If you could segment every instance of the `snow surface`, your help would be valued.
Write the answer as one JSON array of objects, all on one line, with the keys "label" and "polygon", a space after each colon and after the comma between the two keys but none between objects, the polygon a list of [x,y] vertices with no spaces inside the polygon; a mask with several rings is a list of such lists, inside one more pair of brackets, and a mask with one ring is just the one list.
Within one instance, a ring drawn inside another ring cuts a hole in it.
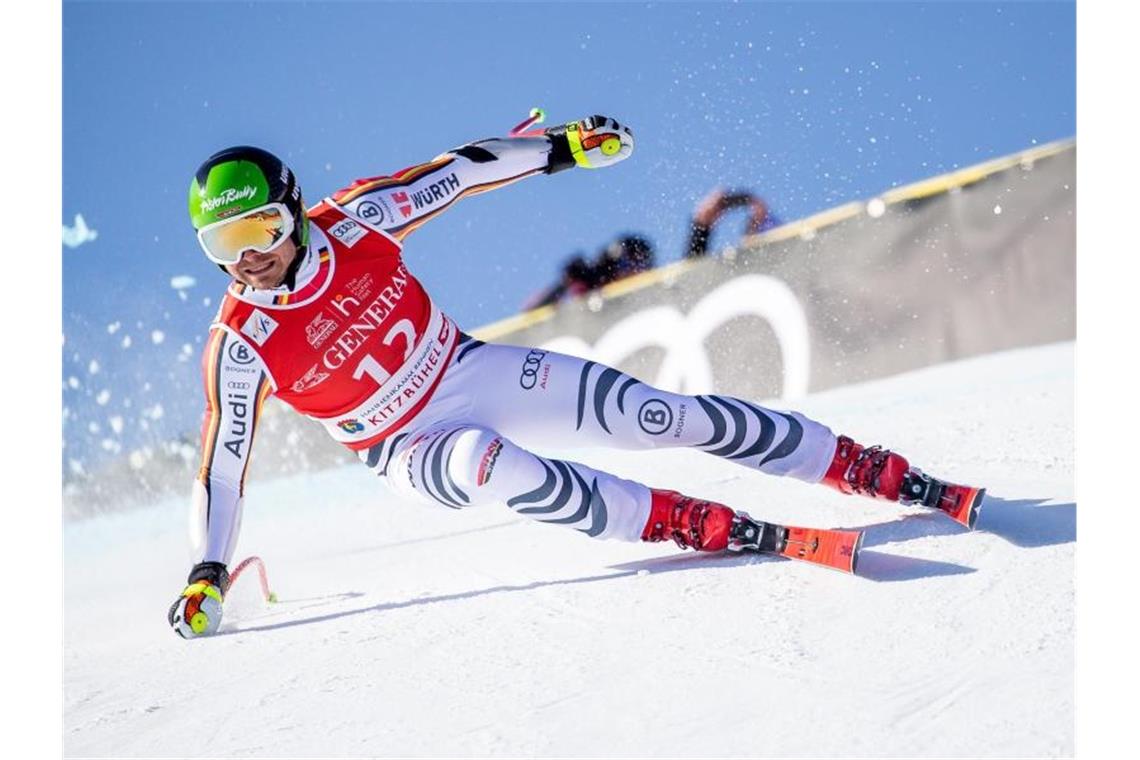
[{"label": "snow surface", "polygon": [[69,524],[65,529],[65,753],[69,756],[772,756],[1052,756],[1073,754],[1075,502],[1073,464],[1073,343],[977,358],[811,396],[794,406],[861,441],[889,444],[929,472],[989,487],[978,531],[971,534],[940,515],[772,478],[696,452],[556,451],[649,483],[727,502],[758,517],[804,525],[866,529],[860,578],[773,557],[695,555],[672,546],[595,541],[560,527],[532,523],[502,507],[454,513],[398,502],[361,466],[261,484],[249,493],[238,558],[254,552],[265,559],[279,604],[262,604],[253,572],[232,588],[220,636],[185,642],[166,629],[165,614],[188,570],[185,499]]}]

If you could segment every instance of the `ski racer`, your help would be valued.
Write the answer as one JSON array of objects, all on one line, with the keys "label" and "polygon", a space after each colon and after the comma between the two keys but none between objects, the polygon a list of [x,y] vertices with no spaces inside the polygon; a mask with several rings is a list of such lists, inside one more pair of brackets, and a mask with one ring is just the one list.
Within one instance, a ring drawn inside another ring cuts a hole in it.
[{"label": "ski racer", "polygon": [[323,425],[333,439],[351,449],[399,495],[452,510],[499,502],[532,519],[576,530],[592,538],[638,541],[665,540],[701,551],[763,551],[795,556],[827,551],[838,555],[820,560],[853,571],[857,542],[835,546],[828,533],[765,524],[719,503],[630,481],[579,463],[548,458],[530,451],[546,443],[631,449],[688,447],[734,461],[743,467],[890,501],[937,507],[972,528],[983,491],[938,481],[922,474],[897,453],[857,443],[796,412],[776,411],[728,395],[681,395],[659,390],[607,365],[545,350],[485,343],[467,334],[435,303],[405,264],[402,245],[411,233],[462,199],[532,177],[574,169],[605,169],[630,157],[635,143],[630,129],[611,118],[594,116],[551,128],[472,142],[390,175],[360,179],[306,209],[297,178],[277,157],[259,148],[240,146],[214,153],[196,171],[189,190],[189,213],[203,251],[233,278],[209,332],[202,364],[206,400],[200,469],[193,485],[191,537],[195,556],[186,587],[168,611],[168,623],[184,638],[217,632],[242,515],[243,485],[262,406],[269,394]]}]

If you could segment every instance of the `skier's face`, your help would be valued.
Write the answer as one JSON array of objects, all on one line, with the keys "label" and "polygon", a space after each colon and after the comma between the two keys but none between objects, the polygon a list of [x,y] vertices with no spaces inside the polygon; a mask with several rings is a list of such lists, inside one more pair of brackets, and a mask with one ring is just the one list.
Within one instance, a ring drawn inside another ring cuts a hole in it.
[{"label": "skier's face", "polygon": [[297,248],[292,239],[288,237],[270,251],[262,252],[251,250],[244,251],[238,263],[225,266],[226,271],[240,282],[256,289],[266,289],[275,287],[281,284],[290,265],[297,254]]}]

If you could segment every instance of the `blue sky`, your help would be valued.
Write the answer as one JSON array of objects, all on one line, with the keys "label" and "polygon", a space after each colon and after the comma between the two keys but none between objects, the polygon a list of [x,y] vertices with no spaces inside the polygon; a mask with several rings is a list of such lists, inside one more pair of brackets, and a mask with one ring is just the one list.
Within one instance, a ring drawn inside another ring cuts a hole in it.
[{"label": "blue sky", "polygon": [[[405,259],[443,308],[469,329],[510,315],[531,292],[553,279],[562,260],[577,250],[591,254],[621,231],[639,232],[654,241],[660,262],[679,258],[691,207],[716,184],[758,190],[785,221],[941,172],[1075,134],[1075,6],[1071,3],[711,3],[623,4],[137,3],[65,2],[63,17],[63,224],[80,212],[98,238],[63,252],[65,459],[93,460],[196,428],[202,406],[197,371],[201,341],[227,279],[200,253],[186,215],[186,192],[193,169],[210,152],[235,143],[256,143],[281,155],[295,168],[310,203],[357,177],[394,171],[467,141],[503,133],[539,104],[557,121],[602,112],[632,126],[638,143],[634,157],[613,170],[542,177],[462,203],[409,238]],[[179,275],[196,281],[181,292],[170,285]]]}]

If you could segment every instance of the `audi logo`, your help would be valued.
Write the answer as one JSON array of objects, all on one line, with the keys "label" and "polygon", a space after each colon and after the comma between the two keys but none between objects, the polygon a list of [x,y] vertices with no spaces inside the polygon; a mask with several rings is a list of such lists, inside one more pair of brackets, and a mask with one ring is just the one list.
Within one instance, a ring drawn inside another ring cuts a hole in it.
[{"label": "audi logo", "polygon": [[527,391],[531,389],[537,384],[537,375],[542,362],[548,352],[543,350],[533,349],[528,352],[524,362],[519,380],[520,386]]}]

